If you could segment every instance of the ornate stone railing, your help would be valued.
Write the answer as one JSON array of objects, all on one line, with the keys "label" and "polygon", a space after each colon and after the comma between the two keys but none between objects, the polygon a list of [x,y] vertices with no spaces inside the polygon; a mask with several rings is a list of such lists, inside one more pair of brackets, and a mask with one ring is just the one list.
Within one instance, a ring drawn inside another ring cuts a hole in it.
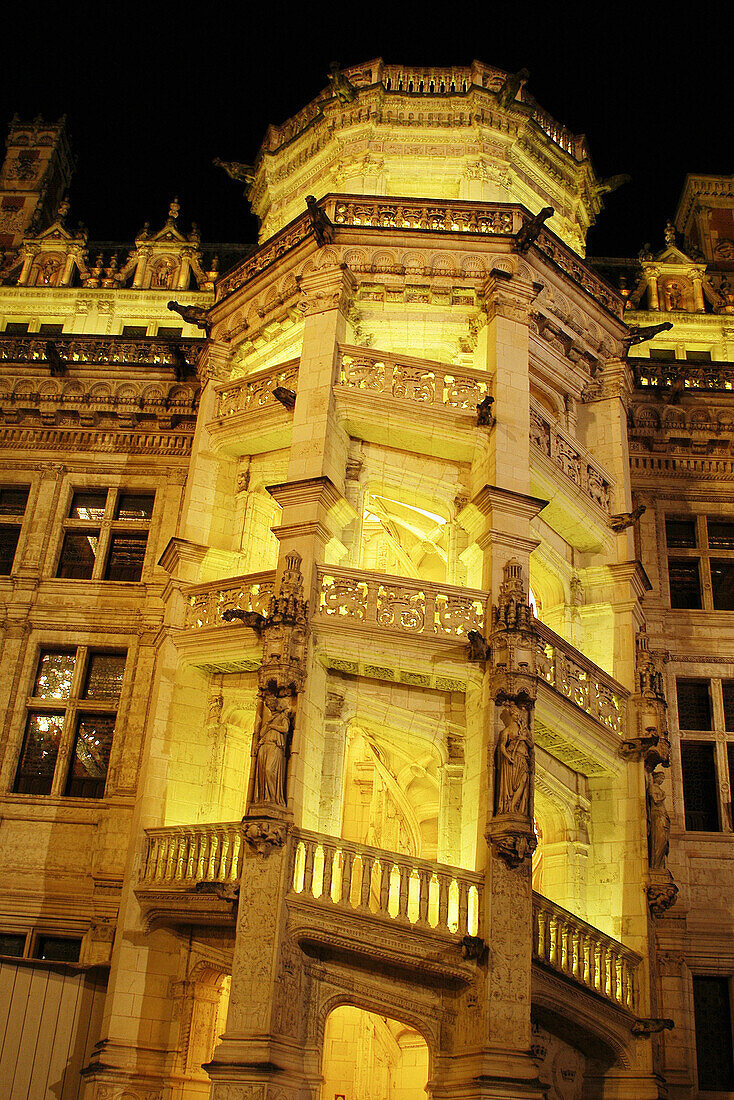
[{"label": "ornate stone railing", "polygon": [[215,581],[189,587],[186,593],[188,603],[185,625],[188,629],[198,629],[220,625],[223,621],[223,613],[228,610],[238,609],[266,614],[270,598],[274,590],[275,572],[263,572],[229,579],[225,581]]},{"label": "ornate stone railing", "polygon": [[620,734],[624,731],[626,704],[629,693],[617,682],[544,624],[536,619],[537,641],[536,660],[538,676],[581,709],[613,732]]},{"label": "ornate stone railing", "polygon": [[263,405],[277,403],[272,392],[277,386],[296,391],[298,378],[299,360],[293,359],[262,371],[255,372],[251,374],[217,386],[218,396],[217,417],[225,419],[236,414],[260,409]]},{"label": "ornate stone railing", "polygon": [[359,347],[341,346],[339,350],[338,371],[338,384],[351,388],[389,395],[423,404],[458,410],[469,410],[475,413],[477,404],[488,394],[490,380],[485,372],[453,368],[408,357]]},{"label": "ornate stone railing", "polygon": [[234,822],[157,828],[147,829],[139,883],[140,887],[193,888],[198,882],[234,883],[238,881],[241,867],[242,823]]},{"label": "ornate stone railing", "polygon": [[533,893],[533,953],[535,958],[566,977],[612,1001],[630,1012],[635,1012],[637,1004],[637,970],[641,961],[638,955],[623,945],[539,894]]},{"label": "ornate stone railing", "polygon": [[536,243],[539,250],[585,291],[613,315],[621,318],[623,310],[623,298],[615,289],[592,270],[584,260],[559,240],[550,231],[543,229]]},{"label": "ornate stone railing", "polygon": [[543,415],[537,406],[532,405],[530,415],[530,442],[552,460],[574,484],[590,497],[603,511],[609,513],[611,501],[611,483],[603,470],[584,449],[566,432]]},{"label": "ornate stone railing", "polygon": [[310,219],[306,215],[302,215],[275,235],[261,247],[256,249],[251,255],[225,276],[218,280],[216,286],[216,299],[220,301],[266,269],[274,262],[299,244],[312,234]]},{"label": "ornate stone railing", "polygon": [[302,830],[293,830],[293,839],[291,893],[337,910],[353,910],[371,914],[383,920],[426,928],[460,937],[481,935],[480,918],[482,906],[483,877],[477,873]]},{"label": "ornate stone railing", "polygon": [[323,201],[327,215],[335,225],[377,227],[395,229],[469,233],[483,235],[511,235],[519,229],[524,219],[520,207],[508,204],[400,198],[374,198],[352,195],[329,195]]},{"label": "ornate stone railing", "polygon": [[61,360],[69,366],[99,365],[133,365],[137,364],[171,366],[180,364],[182,357],[192,370],[203,343],[200,339],[178,337],[174,339],[164,339],[157,337],[126,338],[121,336],[111,337],[102,337],[95,335],[84,336],[65,334],[17,336],[0,334],[0,363],[40,363],[48,361],[46,346],[49,341],[53,343]]},{"label": "ornate stone railing", "polygon": [[693,390],[706,390],[722,392],[734,390],[734,363],[730,362],[691,363],[681,360],[675,360],[671,356],[671,360],[643,359],[631,359],[636,385],[641,388],[671,389],[675,386]]},{"label": "ornate stone railing", "polygon": [[478,590],[460,588],[372,572],[324,566],[318,574],[318,614],[324,618],[348,619],[360,624],[370,624],[415,635],[447,638],[466,637],[469,630],[483,630],[488,593]]}]

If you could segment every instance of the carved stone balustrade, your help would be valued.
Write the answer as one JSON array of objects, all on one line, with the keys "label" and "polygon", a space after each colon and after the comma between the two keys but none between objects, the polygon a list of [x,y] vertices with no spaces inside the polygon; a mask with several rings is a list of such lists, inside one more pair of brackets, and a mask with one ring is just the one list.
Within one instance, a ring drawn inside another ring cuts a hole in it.
[{"label": "carved stone balustrade", "polygon": [[383,394],[421,404],[468,411],[476,418],[476,407],[488,393],[490,380],[485,372],[460,368],[453,368],[409,357],[357,347],[341,346],[339,350],[338,369],[338,384],[349,388]]},{"label": "carved stone balustrade", "polygon": [[599,507],[606,513],[610,513],[612,482],[603,469],[581,445],[543,413],[534,402],[530,414],[530,438],[532,445],[548,457],[563,473],[569,479]]},{"label": "carved stone balustrade", "polygon": [[178,337],[174,340],[151,337],[128,338],[56,334],[52,336],[40,335],[21,336],[0,334],[0,363],[11,364],[43,363],[47,361],[46,345],[50,341],[54,344],[62,362],[68,366],[105,365],[147,365],[174,366],[183,359],[193,372],[202,343],[200,339]]},{"label": "carved stone balustrade", "polygon": [[140,877],[140,887],[191,888],[202,882],[209,883],[234,884],[239,880],[242,839],[242,826],[240,822],[156,828],[146,830],[146,842]]},{"label": "carved stone balustrade", "polygon": [[655,390],[664,396],[665,392],[681,386],[686,390],[723,392],[734,391],[734,363],[724,362],[695,363],[674,359],[666,360],[639,358],[631,359],[637,388]]},{"label": "carved stone balustrade", "polygon": [[631,1013],[635,1013],[638,1004],[637,971],[641,961],[640,956],[623,945],[539,894],[533,893],[533,953],[536,960],[558,972],[568,979],[598,994]]},{"label": "carved stone balustrade", "polygon": [[298,829],[293,834],[293,868],[291,888],[293,894],[311,899],[326,907],[369,913],[383,920],[424,927],[459,938],[481,936],[480,922],[483,882],[481,874]]},{"label": "carved stone balustrade", "polygon": [[216,387],[218,392],[217,418],[225,419],[239,414],[258,410],[268,404],[277,405],[277,400],[273,395],[273,391],[277,386],[297,391],[299,360],[296,358],[270,368],[239,378]]},{"label": "carved stone balustrade", "polygon": [[216,581],[189,587],[186,593],[188,602],[185,625],[187,629],[198,630],[208,627],[223,626],[223,615],[225,611],[238,609],[266,614],[270,598],[274,591],[275,572],[262,572],[228,579],[226,582]]},{"label": "carved stone balustrade", "polygon": [[367,625],[440,640],[466,639],[469,630],[483,631],[488,593],[478,590],[467,589],[372,572],[335,567],[324,567],[319,570],[317,614],[321,619],[352,626]]},{"label": "carved stone balustrade", "polygon": [[520,207],[511,204],[466,202],[458,200],[444,201],[439,200],[378,198],[336,195],[327,197],[326,214],[335,225],[376,227],[393,229],[468,233],[484,235],[512,235],[519,229],[523,219]]},{"label": "carved stone balustrade", "polygon": [[629,694],[626,689],[544,624],[536,619],[537,644],[536,665],[539,678],[549,684],[559,693],[612,732],[622,735],[625,728],[626,705]]}]

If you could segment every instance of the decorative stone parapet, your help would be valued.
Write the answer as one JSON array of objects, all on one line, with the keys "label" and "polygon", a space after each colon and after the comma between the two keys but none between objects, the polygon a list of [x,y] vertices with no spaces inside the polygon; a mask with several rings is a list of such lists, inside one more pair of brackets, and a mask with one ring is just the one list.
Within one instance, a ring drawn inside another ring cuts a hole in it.
[{"label": "decorative stone parapet", "polygon": [[241,868],[242,837],[243,827],[240,822],[222,823],[146,829],[146,838],[139,882],[140,887],[194,888],[199,883],[234,884],[238,882]]},{"label": "decorative stone parapet", "polygon": [[138,365],[181,366],[182,358],[193,373],[203,343],[200,339],[179,337],[174,340],[153,337],[125,338],[55,334],[51,337],[45,336],[8,336],[1,334],[0,339],[0,363],[12,364],[43,363],[48,361],[47,348],[48,343],[53,343],[61,361],[66,367],[93,365],[123,366]]},{"label": "decorative stone parapet", "polygon": [[539,894],[533,893],[533,952],[534,958],[588,989],[597,993],[632,1013],[636,1011],[638,1000],[637,972],[641,962],[640,956],[620,943]]},{"label": "decorative stone parapet", "polygon": [[465,638],[470,630],[482,631],[488,594],[482,591],[455,587],[377,573],[336,567],[324,567],[319,570],[317,615],[324,618],[342,619],[416,635],[450,638]]},{"label": "decorative stone parapet", "polygon": [[538,678],[548,683],[557,691],[604,726],[621,735],[625,729],[626,704],[629,694],[625,688],[540,621],[536,620],[537,643],[536,664]]},{"label": "decorative stone parapet", "polygon": [[513,235],[521,226],[523,219],[520,207],[511,204],[466,202],[457,200],[400,199],[337,195],[327,196],[326,211],[334,225],[381,227],[396,230],[414,230],[467,233],[486,235]]},{"label": "decorative stone parapet", "polygon": [[338,384],[349,388],[383,394],[425,405],[456,410],[469,410],[476,416],[476,407],[489,392],[491,380],[486,372],[448,367],[441,364],[386,352],[357,347],[340,346],[338,362]]},{"label": "decorative stone parapet", "polygon": [[291,893],[309,899],[334,910],[356,910],[396,924],[426,927],[457,937],[479,937],[482,908],[483,876],[474,872],[303,830],[293,830]]},{"label": "decorative stone parapet", "polygon": [[530,443],[548,457],[576,487],[580,489],[599,507],[608,515],[610,510],[612,483],[605,471],[573,437],[544,415],[537,406],[533,405],[530,412]]},{"label": "decorative stone parapet", "polygon": [[639,358],[631,360],[636,386],[643,390],[647,389],[661,392],[677,390],[716,391],[721,392],[734,391],[734,364],[726,362],[693,363],[672,358],[668,360]]},{"label": "decorative stone parapet", "polygon": [[277,398],[273,396],[273,391],[279,386],[293,391],[297,390],[299,359],[293,359],[284,363],[228,382],[217,387],[218,397],[216,416],[223,419],[242,413],[258,410],[264,406],[277,404]]},{"label": "decorative stone parapet", "polygon": [[225,612],[236,610],[266,614],[274,591],[275,571],[247,575],[230,579],[226,581],[216,581],[189,587],[186,593],[188,603],[185,624],[186,628],[194,630],[221,625],[227,621],[223,618]]}]

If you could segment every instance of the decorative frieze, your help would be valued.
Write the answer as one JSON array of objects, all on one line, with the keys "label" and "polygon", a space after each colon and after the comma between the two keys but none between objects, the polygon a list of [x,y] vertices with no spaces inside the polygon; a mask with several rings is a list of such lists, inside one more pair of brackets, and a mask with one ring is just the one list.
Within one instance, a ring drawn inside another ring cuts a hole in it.
[{"label": "decorative frieze", "polygon": [[585,450],[566,432],[541,413],[537,406],[532,406],[530,413],[530,441],[537,449],[550,458],[568,479],[606,513],[610,512],[612,486],[609,478]]}]

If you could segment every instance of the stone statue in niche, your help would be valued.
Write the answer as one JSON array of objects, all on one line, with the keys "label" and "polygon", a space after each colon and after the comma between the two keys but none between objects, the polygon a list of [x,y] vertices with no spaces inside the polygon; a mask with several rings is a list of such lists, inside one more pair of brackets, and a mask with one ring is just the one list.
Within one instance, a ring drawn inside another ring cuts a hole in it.
[{"label": "stone statue in niche", "polygon": [[292,700],[290,696],[281,696],[269,689],[264,695],[262,703],[262,714],[257,744],[254,779],[253,804],[267,803],[282,806],[286,805],[285,794],[286,760],[289,737],[292,729],[293,715]]},{"label": "stone statue in niche", "polygon": [[531,772],[532,764],[532,741],[528,711],[514,703],[508,703],[500,713],[501,726],[496,753],[496,814],[530,815]]},{"label": "stone statue in niche", "polygon": [[669,853],[671,821],[665,805],[666,796],[662,786],[663,780],[663,772],[646,772],[648,823],[648,845],[650,870],[659,871],[665,870],[667,857]]}]

